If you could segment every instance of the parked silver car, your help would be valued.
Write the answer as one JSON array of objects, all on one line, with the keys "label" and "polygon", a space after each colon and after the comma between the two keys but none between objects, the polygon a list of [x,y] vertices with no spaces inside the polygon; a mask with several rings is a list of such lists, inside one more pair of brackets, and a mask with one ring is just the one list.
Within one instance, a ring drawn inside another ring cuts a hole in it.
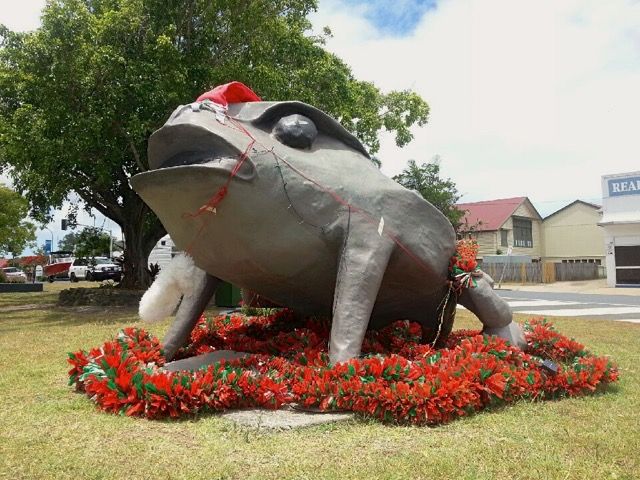
[{"label": "parked silver car", "polygon": [[8,283],[26,283],[27,279],[25,272],[15,267],[5,267],[2,269]]}]

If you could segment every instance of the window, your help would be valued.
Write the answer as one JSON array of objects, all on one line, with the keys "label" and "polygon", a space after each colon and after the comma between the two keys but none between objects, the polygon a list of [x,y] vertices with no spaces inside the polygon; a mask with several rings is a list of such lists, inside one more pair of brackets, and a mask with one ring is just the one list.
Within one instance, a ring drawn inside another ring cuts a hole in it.
[{"label": "window", "polygon": [[500,230],[501,246],[509,247],[508,246],[508,231],[506,230]]},{"label": "window", "polygon": [[166,241],[163,240],[160,242],[161,246],[166,246]]},{"label": "window", "polygon": [[530,219],[521,218],[513,217],[513,226],[514,246],[518,247],[533,248],[532,233],[532,223]]},{"label": "window", "polygon": [[634,266],[632,267],[640,266],[640,246],[615,246],[615,257],[616,267],[629,266]]},{"label": "window", "polygon": [[640,245],[634,246],[615,246],[616,282],[618,284],[625,284],[640,285]]}]

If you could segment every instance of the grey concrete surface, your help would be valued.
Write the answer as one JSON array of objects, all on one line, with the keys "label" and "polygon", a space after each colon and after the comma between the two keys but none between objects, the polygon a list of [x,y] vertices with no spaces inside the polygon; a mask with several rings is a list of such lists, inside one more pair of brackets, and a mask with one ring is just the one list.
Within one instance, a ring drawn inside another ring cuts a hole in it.
[{"label": "grey concrete surface", "polygon": [[549,288],[545,291],[530,291],[501,289],[496,291],[497,294],[509,303],[514,313],[521,313],[533,315],[554,316],[565,316],[605,320],[628,321],[634,323],[640,323],[640,296],[636,295],[604,294],[594,294],[558,291]]},{"label": "grey concrete surface", "polygon": [[288,406],[286,406],[278,410],[251,409],[230,411],[222,413],[221,417],[231,421],[241,426],[261,429],[284,430],[349,420],[354,418],[354,414],[349,412],[329,413],[316,413],[298,410]]},{"label": "grey concrete surface", "polygon": [[506,290],[517,291],[539,292],[560,293],[575,293],[622,296],[640,296],[640,286],[636,287],[608,287],[606,279],[595,279],[597,280],[569,281],[556,282],[549,284],[515,284],[503,283],[501,287]]}]

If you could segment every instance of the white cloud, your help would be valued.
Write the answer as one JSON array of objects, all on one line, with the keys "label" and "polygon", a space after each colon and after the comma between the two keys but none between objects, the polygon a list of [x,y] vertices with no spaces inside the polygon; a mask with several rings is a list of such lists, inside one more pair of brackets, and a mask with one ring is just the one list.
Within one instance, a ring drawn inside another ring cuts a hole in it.
[{"label": "white cloud", "polygon": [[640,3],[621,0],[598,1],[544,0],[536,2],[509,0],[446,0],[438,3],[438,8],[427,12],[412,34],[395,38],[383,36],[365,19],[361,8],[352,8],[341,0],[323,0],[313,20],[316,29],[329,24],[334,34],[327,46],[352,66],[355,76],[376,82],[383,90],[413,88],[431,104],[430,124],[416,131],[416,139],[409,146],[399,150],[387,134],[380,153],[384,172],[390,175],[400,172],[410,157],[422,162],[441,154],[443,173],[454,180],[467,201],[523,195],[529,196],[544,212],[576,198],[599,200],[601,174],[638,170],[639,139],[636,116],[640,108]]},{"label": "white cloud", "polygon": [[[392,175],[400,172],[410,157],[423,162],[441,154],[443,173],[455,180],[466,201],[522,195],[528,195],[544,214],[576,198],[599,201],[601,174],[639,170],[640,135],[636,134],[640,104],[640,3],[630,0],[443,0],[425,14],[413,32],[396,39],[377,29],[366,18],[367,4],[354,5],[343,0],[320,0],[320,10],[312,19],[317,30],[328,24],[335,35],[327,45],[350,65],[357,77],[373,81],[384,90],[413,88],[431,104],[431,123],[416,132],[416,140],[403,149],[396,148],[390,136],[385,134],[380,155],[385,173]],[[0,0],[0,22],[18,30],[36,28],[44,0]]]},{"label": "white cloud", "polygon": [[10,29],[16,31],[26,31],[36,29],[40,23],[40,13],[45,4],[45,0],[0,0],[0,23],[4,24]]}]

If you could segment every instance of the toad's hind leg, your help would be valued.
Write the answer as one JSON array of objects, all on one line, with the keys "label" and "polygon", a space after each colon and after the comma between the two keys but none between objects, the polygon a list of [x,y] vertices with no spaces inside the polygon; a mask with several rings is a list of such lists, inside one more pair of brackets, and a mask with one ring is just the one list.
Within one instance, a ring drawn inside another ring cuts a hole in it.
[{"label": "toad's hind leg", "polygon": [[475,287],[464,289],[459,298],[459,303],[475,314],[483,324],[483,334],[488,335],[494,335],[506,339],[513,345],[523,349],[527,346],[521,326],[513,321],[512,311],[508,303],[503,299],[497,295],[493,289],[493,280],[490,276],[483,272],[482,276],[477,279]]},{"label": "toad's hind leg", "polygon": [[338,263],[338,270],[334,295],[333,316],[329,347],[329,355],[331,363],[341,362],[357,357],[360,353],[364,337],[385,271],[395,245],[393,241],[378,231],[375,226],[363,219],[352,223],[346,235],[342,251]]}]

